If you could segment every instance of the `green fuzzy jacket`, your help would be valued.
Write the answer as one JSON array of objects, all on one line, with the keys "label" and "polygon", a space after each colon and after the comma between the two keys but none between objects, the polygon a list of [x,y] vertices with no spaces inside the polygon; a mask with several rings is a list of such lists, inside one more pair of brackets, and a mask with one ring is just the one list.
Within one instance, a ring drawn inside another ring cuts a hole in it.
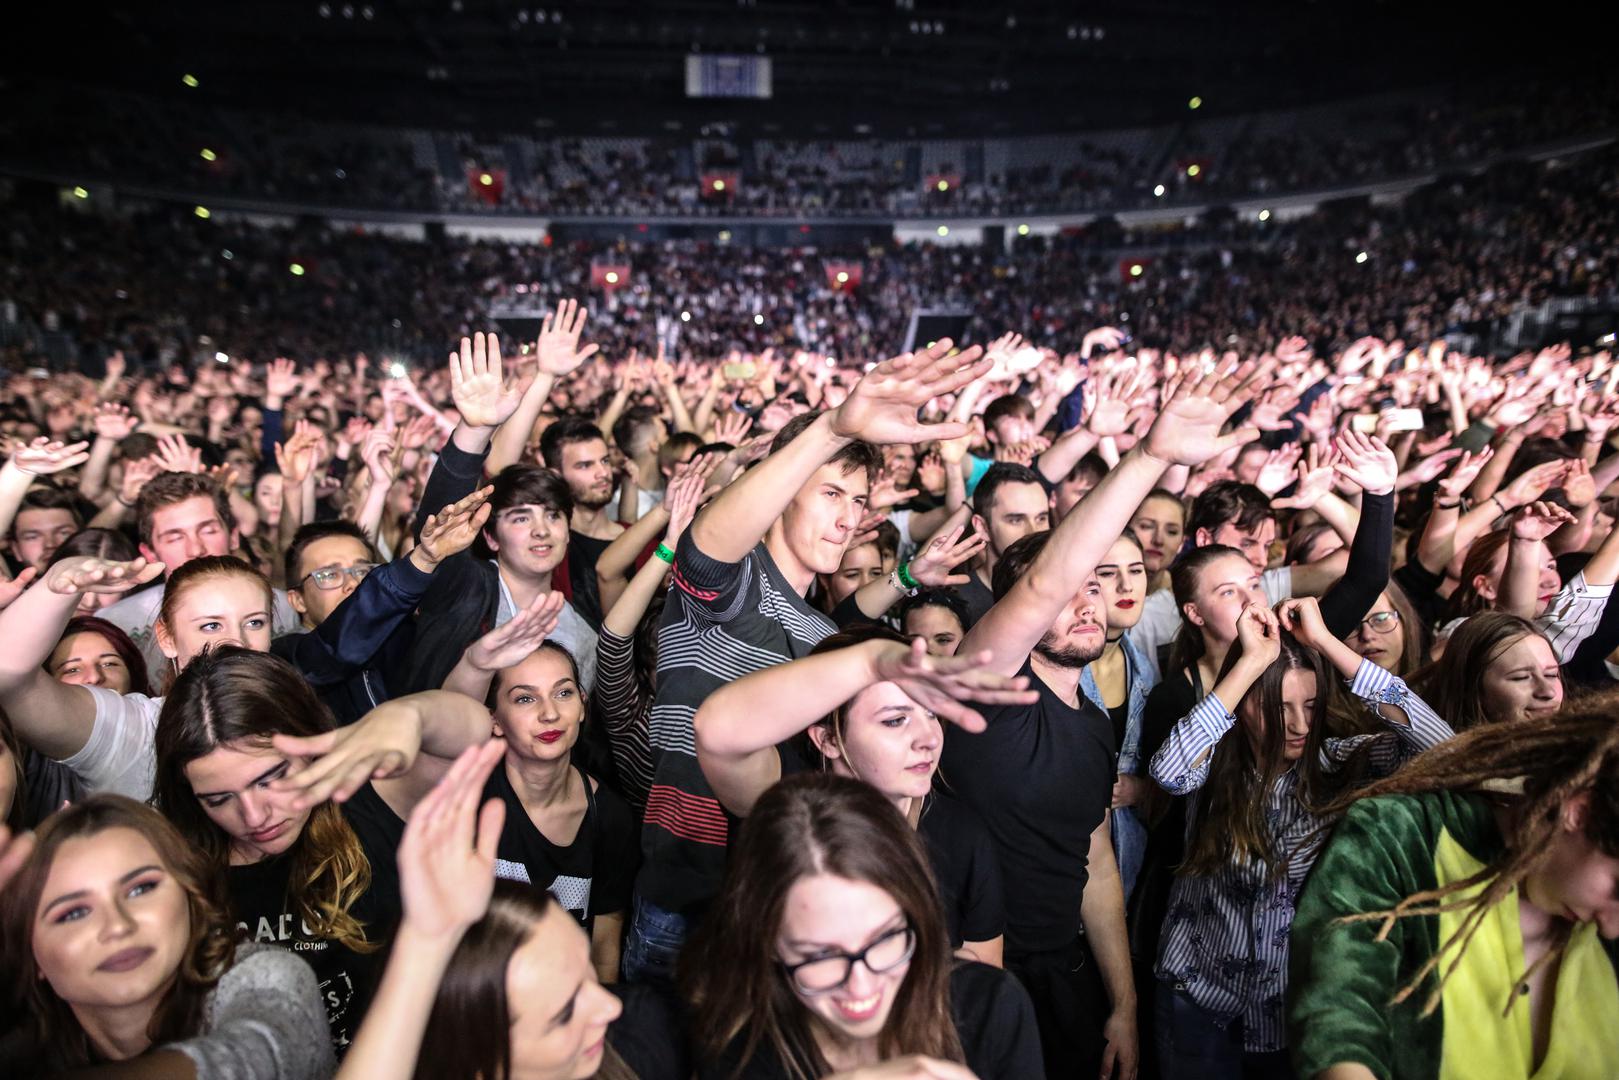
[{"label": "green fuzzy jacket", "polygon": [[[1439,918],[1417,915],[1397,920],[1385,941],[1375,941],[1379,922],[1337,923],[1343,915],[1388,910],[1410,895],[1437,887],[1436,851],[1444,831],[1478,861],[1489,865],[1501,852],[1504,844],[1488,800],[1476,794],[1432,793],[1360,800],[1342,819],[1303,890],[1293,922],[1288,1006],[1289,1044],[1299,1080],[1308,1080],[1337,1062],[1360,1062],[1382,1080],[1432,1080],[1440,1075],[1443,1049],[1443,1005],[1425,1018],[1419,1014],[1430,987],[1425,987],[1393,1008],[1388,1001],[1437,950]],[[1603,942],[1609,960],[1619,966],[1614,942]]]}]

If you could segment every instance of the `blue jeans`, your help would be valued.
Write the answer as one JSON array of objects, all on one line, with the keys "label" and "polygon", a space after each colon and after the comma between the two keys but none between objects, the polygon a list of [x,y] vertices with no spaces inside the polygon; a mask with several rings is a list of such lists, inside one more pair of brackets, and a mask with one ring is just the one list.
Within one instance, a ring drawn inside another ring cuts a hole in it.
[{"label": "blue jeans", "polygon": [[653,982],[673,987],[676,961],[689,929],[686,917],[651,904],[637,894],[633,903],[633,915],[623,950],[621,969],[625,982]]},{"label": "blue jeans", "polygon": [[1294,1080],[1286,1050],[1260,1053],[1244,1051],[1241,1020],[1222,1027],[1187,995],[1161,979],[1157,985],[1155,1002],[1156,1038],[1160,1077],[1166,1078],[1195,1077],[1199,1080]]}]

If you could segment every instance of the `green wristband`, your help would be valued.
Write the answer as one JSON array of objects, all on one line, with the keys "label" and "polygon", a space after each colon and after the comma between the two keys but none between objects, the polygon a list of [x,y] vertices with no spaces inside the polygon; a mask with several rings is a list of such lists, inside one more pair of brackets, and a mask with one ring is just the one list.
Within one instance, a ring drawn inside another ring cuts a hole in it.
[{"label": "green wristband", "polygon": [[675,558],[675,552],[664,543],[660,542],[654,552],[654,556],[668,564],[672,564]]},{"label": "green wristband", "polygon": [[920,583],[913,578],[909,572],[909,563],[902,563],[897,568],[897,574],[901,583],[908,589],[916,589],[920,587]]}]

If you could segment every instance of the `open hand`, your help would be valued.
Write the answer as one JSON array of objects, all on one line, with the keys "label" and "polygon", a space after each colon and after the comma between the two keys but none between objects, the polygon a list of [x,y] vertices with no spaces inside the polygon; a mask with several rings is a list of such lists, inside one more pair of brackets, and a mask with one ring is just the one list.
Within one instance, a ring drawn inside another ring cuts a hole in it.
[{"label": "open hand", "polygon": [[35,476],[43,476],[57,473],[84,463],[89,457],[87,451],[89,444],[85,442],[67,444],[44,437],[40,437],[17,449],[10,462],[18,471]]},{"label": "open hand", "polygon": [[1341,458],[1334,466],[1337,472],[1369,494],[1382,495],[1392,493],[1397,479],[1398,467],[1393,451],[1382,440],[1357,432],[1349,431],[1338,437],[1337,446]]},{"label": "open hand", "polygon": [[514,387],[506,387],[497,335],[478,332],[471,338],[462,338],[459,353],[450,354],[451,395],[464,423],[472,427],[496,427],[510,417],[521,401],[521,393]]},{"label": "open hand", "polygon": [[1511,527],[1512,539],[1539,541],[1547,538],[1559,529],[1575,520],[1574,514],[1554,503],[1538,501],[1522,507],[1514,516]]},{"label": "open hand", "polygon": [[486,913],[492,895],[497,848],[505,818],[505,803],[495,798],[478,807],[486,781],[504,755],[505,741],[494,739],[464,751],[429,793],[411,811],[397,851],[404,927],[427,938],[454,943]]},{"label": "open hand", "polygon": [[560,592],[553,591],[537,596],[534,601],[505,624],[484,635],[466,649],[465,658],[476,669],[486,672],[496,672],[521,662],[536,650],[556,628],[565,599]]},{"label": "open hand", "polygon": [[842,437],[865,440],[879,445],[956,438],[967,433],[967,425],[958,422],[922,423],[917,412],[931,399],[958,390],[986,374],[991,364],[976,345],[957,355],[952,355],[954,344],[945,338],[927,349],[883,361],[866,374],[831,415],[833,432]]},{"label": "open hand", "polygon": [[60,595],[80,595],[86,593],[112,594],[125,592],[156,579],[166,568],[161,562],[148,563],[143,557],[128,561],[109,560],[91,556],[78,556],[62,560],[47,569],[45,579],[46,587]]},{"label": "open hand", "polygon": [[586,309],[571,298],[559,302],[555,313],[545,316],[536,346],[536,354],[540,370],[554,376],[562,376],[572,373],[586,360],[600,350],[597,344],[589,344],[580,349],[579,340],[588,316]]},{"label": "open hand", "polygon": [[485,487],[472,493],[429,516],[423,526],[416,550],[421,550],[426,558],[435,564],[467,549],[473,542],[488,519],[491,509],[488,500],[493,491],[493,487]]},{"label": "open hand", "polygon": [[[93,426],[98,438],[105,438],[115,441],[121,440],[134,432],[141,422],[140,418],[132,414],[125,405],[110,402],[99,405],[93,417]],[[224,400],[228,404],[228,399],[217,399]]]},{"label": "open hand", "polygon": [[936,658],[927,653],[925,641],[916,638],[908,645],[883,641],[874,667],[877,680],[894,682],[914,701],[940,718],[973,732],[985,731],[986,722],[981,714],[963,703],[969,701],[991,704],[1030,704],[1038,700],[1038,691],[1028,689],[1028,679],[1022,676],[1009,678],[990,669],[992,654],[988,649],[975,654]]}]

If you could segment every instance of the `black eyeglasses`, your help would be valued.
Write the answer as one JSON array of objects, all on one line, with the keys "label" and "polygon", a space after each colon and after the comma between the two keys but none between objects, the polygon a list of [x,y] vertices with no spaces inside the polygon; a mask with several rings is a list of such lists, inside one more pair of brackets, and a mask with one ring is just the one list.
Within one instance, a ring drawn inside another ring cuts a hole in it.
[{"label": "black eyeglasses", "polygon": [[307,581],[313,581],[317,588],[327,591],[339,588],[345,575],[351,577],[357,585],[374,569],[374,564],[363,563],[347,568],[327,567],[314,570],[297,583],[294,588],[300,587]]},{"label": "black eyeglasses", "polygon": [[1399,625],[1400,619],[1398,613],[1394,611],[1379,611],[1371,614],[1361,621],[1359,625],[1362,628],[1369,628],[1374,631],[1384,633],[1391,631]]},{"label": "black eyeglasses", "polygon": [[857,954],[837,952],[794,964],[781,963],[782,968],[800,991],[812,995],[830,992],[844,986],[852,973],[854,962],[861,962],[873,975],[889,972],[907,962],[914,954],[916,943],[914,930],[908,923],[882,935]]}]

